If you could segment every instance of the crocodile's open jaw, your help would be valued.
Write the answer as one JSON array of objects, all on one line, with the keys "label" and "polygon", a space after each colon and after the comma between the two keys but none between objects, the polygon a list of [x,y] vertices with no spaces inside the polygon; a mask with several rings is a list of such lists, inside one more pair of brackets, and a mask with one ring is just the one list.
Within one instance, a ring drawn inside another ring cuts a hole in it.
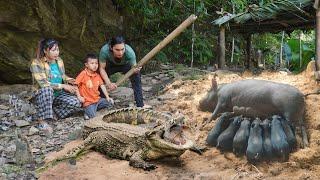
[{"label": "crocodile's open jaw", "polygon": [[166,141],[167,141],[176,145],[182,145],[186,144],[187,140],[187,139],[184,133],[184,129],[185,127],[181,125],[172,125],[171,127],[162,134],[162,138]]}]

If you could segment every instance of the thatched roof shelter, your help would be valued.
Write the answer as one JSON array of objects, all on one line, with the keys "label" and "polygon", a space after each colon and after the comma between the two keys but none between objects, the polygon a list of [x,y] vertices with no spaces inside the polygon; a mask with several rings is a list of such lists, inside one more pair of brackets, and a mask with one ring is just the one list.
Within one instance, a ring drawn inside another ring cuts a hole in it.
[{"label": "thatched roof shelter", "polygon": [[228,26],[231,32],[240,33],[245,33],[249,34],[269,32],[290,31],[297,29],[311,29],[315,27],[316,20],[315,16],[316,10],[313,6],[314,6],[314,0],[277,0],[264,6],[260,7],[256,5],[250,5],[245,12],[237,14],[223,13],[222,17],[212,22],[216,25],[223,26]]},{"label": "thatched roof shelter", "polygon": [[[225,63],[225,33],[226,29],[234,33],[244,34],[247,42],[246,51],[246,67],[250,68],[250,60],[251,38],[251,34],[268,32],[275,33],[281,31],[290,32],[297,29],[316,29],[316,68],[319,73],[320,74],[320,38],[320,0],[276,0],[261,7],[254,5],[250,5],[244,13],[232,14],[225,12],[220,12],[221,17],[213,21],[213,24],[220,26],[219,43],[219,67],[224,69]],[[320,81],[320,75],[319,76]]]}]

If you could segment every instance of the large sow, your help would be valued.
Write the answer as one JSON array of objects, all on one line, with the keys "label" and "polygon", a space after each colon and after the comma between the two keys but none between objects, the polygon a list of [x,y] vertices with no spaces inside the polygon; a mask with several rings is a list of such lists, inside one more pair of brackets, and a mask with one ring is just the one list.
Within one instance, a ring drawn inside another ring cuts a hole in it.
[{"label": "large sow", "polygon": [[304,95],[296,88],[290,85],[268,81],[251,79],[252,80],[243,80],[218,86],[217,81],[213,77],[211,89],[207,93],[205,97],[200,100],[199,105],[199,109],[203,111],[209,111],[213,112],[211,116],[210,121],[216,118],[221,112],[232,112],[234,106],[245,107],[252,110],[250,111],[243,111],[243,116],[264,119],[276,114],[283,116],[287,121],[291,121],[295,124],[301,127],[303,142],[303,146],[308,146],[308,142],[306,132],[303,125],[303,121],[305,109]]}]

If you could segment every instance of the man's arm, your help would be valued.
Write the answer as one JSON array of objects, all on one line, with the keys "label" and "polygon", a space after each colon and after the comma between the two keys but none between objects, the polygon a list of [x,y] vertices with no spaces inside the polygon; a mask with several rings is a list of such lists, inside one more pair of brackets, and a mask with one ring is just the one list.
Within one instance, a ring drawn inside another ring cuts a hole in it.
[{"label": "man's arm", "polygon": [[111,91],[117,88],[117,85],[116,84],[111,82],[105,70],[107,65],[106,64],[105,62],[99,62],[99,68],[100,74],[105,83],[109,90],[111,90]]},{"label": "man's arm", "polygon": [[109,93],[108,93],[106,88],[105,85],[101,84],[103,85],[100,85],[100,87],[105,96],[107,101],[112,103],[113,105],[114,103],[113,99],[109,97]]},{"label": "man's arm", "polygon": [[99,68],[100,74],[106,85],[110,84],[111,82],[107,74],[105,68],[106,70],[106,63],[104,62],[99,62]]}]

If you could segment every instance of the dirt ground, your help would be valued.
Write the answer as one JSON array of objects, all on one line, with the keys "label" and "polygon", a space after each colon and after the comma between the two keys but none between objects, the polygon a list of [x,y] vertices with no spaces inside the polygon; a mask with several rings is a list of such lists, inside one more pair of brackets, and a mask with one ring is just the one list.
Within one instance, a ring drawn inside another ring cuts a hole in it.
[{"label": "dirt ground", "polygon": [[[40,179],[93,179],[97,180],[102,179],[204,179],[317,179],[320,175],[320,118],[319,114],[320,105],[319,101],[320,95],[310,95],[305,99],[306,103],[306,109],[305,122],[308,132],[310,147],[304,149],[300,149],[290,154],[290,158],[288,162],[263,162],[256,165],[252,165],[248,163],[245,157],[237,157],[231,153],[222,153],[215,148],[211,148],[202,155],[189,151],[185,152],[179,159],[166,159],[153,162],[159,167],[152,171],[145,171],[133,168],[129,166],[127,161],[112,159],[96,152],[91,152],[83,156],[77,161],[76,165],[72,165],[67,162],[62,162],[41,174]],[[200,130],[200,125],[204,120],[210,116],[210,113],[197,111],[197,105],[199,100],[206,92],[210,87],[210,81],[213,76],[211,74],[199,80],[180,81],[176,81],[165,88],[165,94],[170,94],[176,98],[173,100],[167,100],[161,105],[154,107],[156,110],[173,112],[179,111],[187,116],[189,124],[194,134],[197,143],[204,144],[207,133],[214,125],[213,121],[204,128]],[[292,85],[296,87],[305,94],[312,92],[318,89],[319,85],[311,78],[309,73],[303,73],[296,75],[289,75],[285,72],[264,72],[254,77],[249,71],[239,75],[234,73],[220,72],[218,75],[218,83],[227,83],[243,79],[261,79],[284,83]],[[64,150],[60,152],[50,154],[48,159],[55,157],[73,147],[81,141],[79,140],[67,144]]]}]

